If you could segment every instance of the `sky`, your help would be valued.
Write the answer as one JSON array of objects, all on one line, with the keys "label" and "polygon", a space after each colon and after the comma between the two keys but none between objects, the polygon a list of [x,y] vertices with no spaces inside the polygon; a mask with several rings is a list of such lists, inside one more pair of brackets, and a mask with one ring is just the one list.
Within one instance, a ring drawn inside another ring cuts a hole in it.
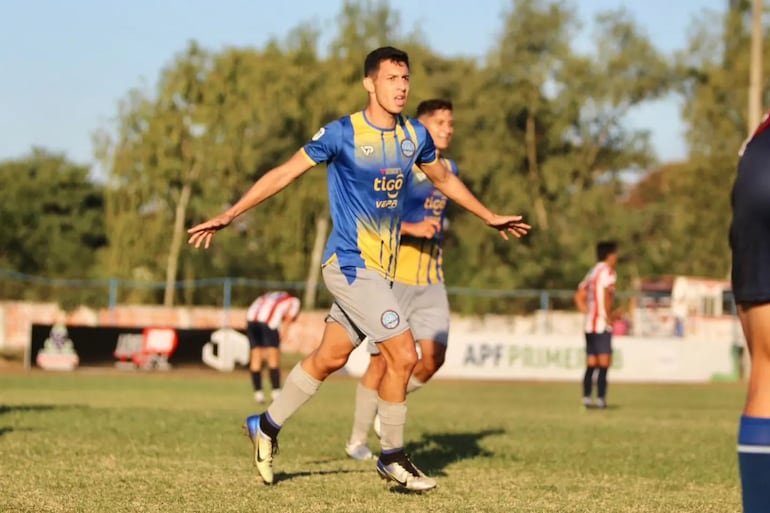
[{"label": "sky", "polygon": [[[118,111],[118,103],[134,86],[153,90],[163,66],[192,39],[214,52],[226,47],[260,47],[273,38],[281,39],[298,24],[311,21],[329,37],[334,31],[333,23],[343,0],[147,0],[119,1],[91,0],[0,0],[0,160],[23,157],[34,145],[62,153],[79,164],[94,162],[92,136],[99,129],[110,129]],[[503,28],[501,14],[509,8],[512,0],[391,0],[390,4],[400,15],[406,32],[419,25],[431,49],[444,56],[484,57]],[[573,0],[585,27],[574,43],[579,50],[591,49],[591,18],[598,12],[625,7],[662,52],[673,52],[684,47],[694,17],[705,10],[723,11],[727,0]],[[681,99],[673,95],[636,110],[627,117],[630,126],[651,130],[653,147],[660,161],[676,160],[687,155],[679,112]]]}]

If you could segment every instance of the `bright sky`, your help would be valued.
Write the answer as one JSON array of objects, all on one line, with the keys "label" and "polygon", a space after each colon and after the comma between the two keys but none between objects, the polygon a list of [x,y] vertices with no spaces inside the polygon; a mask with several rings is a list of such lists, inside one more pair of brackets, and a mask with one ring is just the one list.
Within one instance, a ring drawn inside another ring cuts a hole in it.
[{"label": "bright sky", "polygon": [[[139,0],[119,2],[100,0],[0,0],[0,135],[0,160],[23,156],[33,145],[64,152],[69,158],[82,163],[93,162],[92,134],[99,128],[110,127],[110,119],[116,116],[118,101],[134,86],[154,87],[162,67],[193,38],[212,51],[227,46],[261,47],[271,37],[281,38],[300,22],[314,22],[328,38],[334,31],[333,22],[343,0]],[[511,5],[511,0],[391,0],[391,6],[400,13],[407,32],[418,23],[432,48],[442,55],[484,56],[502,29],[500,14]],[[683,47],[694,16],[704,10],[723,11],[726,0],[572,0],[587,24],[595,12],[626,7],[660,49],[669,53]],[[680,158],[686,154],[677,98],[673,97],[647,106],[628,116],[631,125],[652,130],[654,146],[661,161]],[[585,49],[591,31],[589,25],[576,43]]]}]

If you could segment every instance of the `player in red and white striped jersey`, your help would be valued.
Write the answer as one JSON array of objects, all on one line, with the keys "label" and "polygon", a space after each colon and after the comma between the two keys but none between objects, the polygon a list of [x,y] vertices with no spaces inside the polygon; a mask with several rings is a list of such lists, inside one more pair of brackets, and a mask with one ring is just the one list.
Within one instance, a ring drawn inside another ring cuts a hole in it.
[{"label": "player in red and white striped jersey", "polygon": [[298,317],[301,305],[299,299],[283,291],[276,291],[267,293],[257,298],[250,306],[247,311],[247,333],[251,349],[249,369],[250,368],[255,400],[259,403],[263,403],[265,399],[262,389],[261,372],[263,357],[267,362],[272,388],[271,396],[274,400],[280,393],[280,342],[285,338],[290,324]]},{"label": "player in red and white striped jersey", "polygon": [[612,324],[616,314],[612,311],[614,290],[616,281],[615,267],[617,263],[618,255],[617,243],[613,241],[602,241],[597,244],[596,250],[598,262],[587,274],[579,285],[574,297],[577,307],[585,315],[584,328],[586,339],[586,370],[583,382],[583,404],[587,407],[593,406],[592,389],[594,374],[598,369],[597,388],[597,407],[606,408],[607,373],[611,363],[612,346],[611,348]]}]

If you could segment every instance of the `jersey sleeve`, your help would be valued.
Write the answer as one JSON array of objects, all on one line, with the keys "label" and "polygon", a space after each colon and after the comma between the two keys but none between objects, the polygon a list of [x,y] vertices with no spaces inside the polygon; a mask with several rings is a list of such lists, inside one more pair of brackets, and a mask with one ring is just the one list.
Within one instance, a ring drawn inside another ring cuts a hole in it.
[{"label": "jersey sleeve", "polygon": [[454,160],[450,159],[449,160],[450,166],[450,170],[455,176],[459,176],[459,168],[457,164]]},{"label": "jersey sleeve", "polygon": [[332,160],[341,151],[342,129],[342,124],[338,120],[330,123],[319,129],[309,142],[302,147],[303,153],[313,165]]},{"label": "jersey sleeve", "polygon": [[422,135],[415,162],[418,164],[432,164],[438,160],[438,154],[433,140],[429,132],[423,125],[419,124]]},{"label": "jersey sleeve", "polygon": [[614,273],[610,270],[605,268],[600,271],[597,282],[599,287],[604,290],[608,289],[613,290],[615,283],[615,278]]},{"label": "jersey sleeve", "polygon": [[289,301],[288,314],[291,319],[296,319],[298,316],[300,311],[301,303],[299,299],[295,297],[291,297]]}]

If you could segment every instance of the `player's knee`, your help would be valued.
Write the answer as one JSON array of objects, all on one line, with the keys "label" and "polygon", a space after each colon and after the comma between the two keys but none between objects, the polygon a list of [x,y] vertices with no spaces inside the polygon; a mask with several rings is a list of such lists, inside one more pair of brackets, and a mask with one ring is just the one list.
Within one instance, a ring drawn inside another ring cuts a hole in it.
[{"label": "player's knee", "polygon": [[414,346],[414,344],[403,344],[392,352],[392,357],[390,362],[388,362],[388,369],[399,374],[410,375],[418,360],[418,355]]},{"label": "player's knee", "polygon": [[383,376],[387,369],[387,363],[384,357],[380,355],[376,356],[372,356],[370,359],[369,366],[367,367],[366,374],[373,377],[378,376]]}]

